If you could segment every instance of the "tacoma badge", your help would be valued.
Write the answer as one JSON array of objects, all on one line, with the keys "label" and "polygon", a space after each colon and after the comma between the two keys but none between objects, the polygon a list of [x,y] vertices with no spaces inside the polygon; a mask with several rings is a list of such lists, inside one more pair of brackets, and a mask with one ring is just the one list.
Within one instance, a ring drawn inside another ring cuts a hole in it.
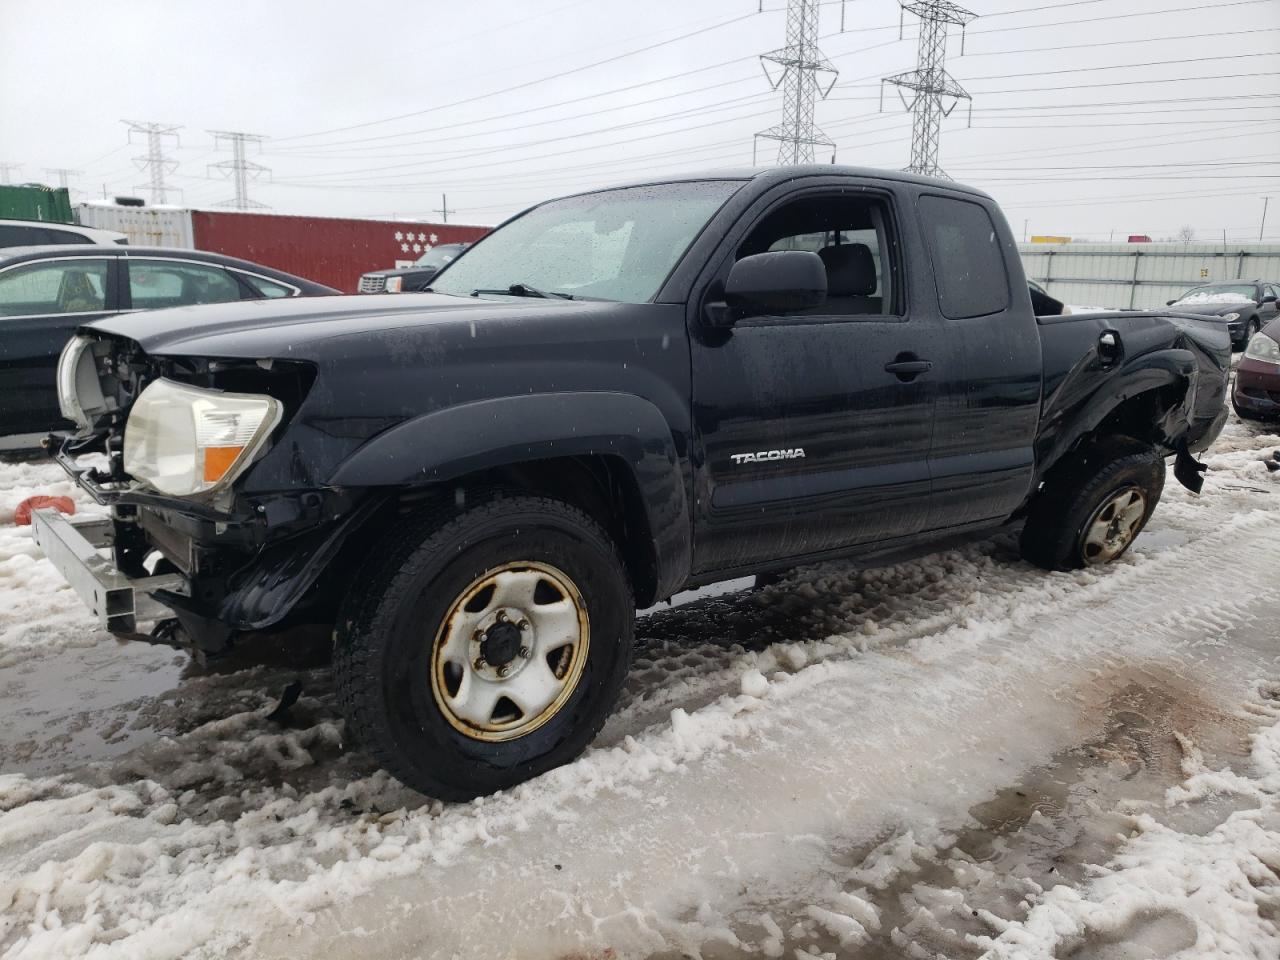
[{"label": "tacoma badge", "polygon": [[731,458],[735,464],[796,459],[800,459],[806,457],[803,448],[791,448],[748,453],[732,454]]}]

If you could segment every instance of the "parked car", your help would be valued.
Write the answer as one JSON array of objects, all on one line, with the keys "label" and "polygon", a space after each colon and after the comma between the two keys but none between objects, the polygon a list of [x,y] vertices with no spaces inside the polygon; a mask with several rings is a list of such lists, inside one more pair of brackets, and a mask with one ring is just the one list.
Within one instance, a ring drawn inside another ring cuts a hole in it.
[{"label": "parked car", "polygon": [[[0,422],[0,449],[22,449],[36,445],[49,431],[70,426],[60,414],[54,373],[59,353],[77,327],[86,322],[118,314],[185,305],[337,294],[333,289],[242,260],[193,250],[88,244],[13,248],[0,252]],[[183,321],[176,318],[157,322],[176,332]]]},{"label": "parked car", "polygon": [[1168,301],[1168,305],[1176,308],[1180,311],[1215,316],[1227,324],[1234,349],[1241,350],[1261,328],[1277,315],[1277,300],[1280,295],[1280,285],[1259,280],[1253,281],[1218,281],[1193,288],[1177,299]]},{"label": "parked car", "polygon": [[80,226],[76,224],[18,220],[0,220],[0,248],[62,244],[128,244],[128,238],[124,233]]},{"label": "parked car", "polygon": [[[335,625],[335,676],[349,736],[403,781],[435,797],[463,798],[508,787],[576,757],[599,731],[629,671],[634,610],[696,585],[837,557],[883,560],[942,541],[1019,525],[1026,558],[1051,570],[1103,564],[1124,554],[1161,498],[1168,456],[1180,482],[1199,490],[1202,466],[1192,456],[1212,443],[1224,423],[1230,340],[1222,323],[1188,315],[1135,312],[1036,317],[1009,224],[989,195],[954,183],[895,172],[820,165],[711,174],[572,195],[531,208],[479,241],[410,303],[374,298],[227,306],[109,318],[83,327],[60,359],[61,402],[79,429],[58,443],[58,460],[91,495],[112,506],[113,522],[92,526],[37,510],[34,536],[106,628],[130,636],[146,617],[175,616],[188,643],[209,657],[255,641],[251,632],[296,621]],[[72,454],[104,452],[108,466],[84,470]],[[157,550],[165,562],[147,571],[141,560]],[[110,537],[112,559],[93,552]]]},{"label": "parked car", "polygon": [[1240,418],[1254,420],[1280,420],[1280,319],[1274,319],[1262,330],[1252,336],[1237,367],[1232,397],[1233,407]]},{"label": "parked car", "polygon": [[428,250],[410,267],[369,272],[362,275],[359,285],[359,292],[363,294],[415,292],[425,290],[438,272],[459,256],[471,244],[465,243],[442,244]]}]

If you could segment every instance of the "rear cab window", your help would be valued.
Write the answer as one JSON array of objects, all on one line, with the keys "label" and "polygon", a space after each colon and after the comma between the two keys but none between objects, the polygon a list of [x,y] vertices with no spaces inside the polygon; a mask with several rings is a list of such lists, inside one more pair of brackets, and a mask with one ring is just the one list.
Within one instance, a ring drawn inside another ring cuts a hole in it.
[{"label": "rear cab window", "polygon": [[952,319],[964,319],[1002,313],[1011,305],[1010,283],[1004,254],[998,232],[987,209],[981,203],[952,197],[927,194],[919,197],[918,207],[934,271],[939,307],[943,316]]}]

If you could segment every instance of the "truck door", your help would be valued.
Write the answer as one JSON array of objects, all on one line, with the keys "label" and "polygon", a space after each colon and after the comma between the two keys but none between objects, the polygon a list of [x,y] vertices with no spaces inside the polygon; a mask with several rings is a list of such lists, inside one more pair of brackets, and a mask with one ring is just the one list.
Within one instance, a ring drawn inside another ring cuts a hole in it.
[{"label": "truck door", "polygon": [[[907,536],[922,529],[927,519],[930,484],[927,461],[932,432],[937,376],[945,358],[936,354],[937,317],[914,310],[892,193],[850,188],[846,185],[799,191],[789,186],[763,198],[730,233],[695,304],[692,343],[693,414],[696,450],[694,567],[700,573],[746,567],[758,561],[815,555],[860,543]],[[828,273],[828,300],[823,306],[796,314],[744,318],[728,329],[710,328],[699,320],[723,293],[723,282],[733,261],[752,254],[783,249],[809,249],[822,257]]]},{"label": "truck door", "polygon": [[954,375],[939,392],[930,460],[933,494],[927,529],[957,528],[1005,518],[1018,509],[1028,495],[1034,472],[1034,445],[1039,419],[1042,377],[1041,341],[1015,242],[1004,219],[994,207],[971,196],[924,193],[917,200],[917,210],[935,280],[935,310],[941,314],[941,337],[950,344]]}]

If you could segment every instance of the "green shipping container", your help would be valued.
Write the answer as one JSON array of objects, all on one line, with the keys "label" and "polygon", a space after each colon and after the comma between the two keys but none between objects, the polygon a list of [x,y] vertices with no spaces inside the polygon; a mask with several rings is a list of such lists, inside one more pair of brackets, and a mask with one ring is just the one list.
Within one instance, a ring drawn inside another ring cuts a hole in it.
[{"label": "green shipping container", "polygon": [[10,219],[68,223],[74,223],[68,190],[63,188],[0,185],[0,219]]}]

